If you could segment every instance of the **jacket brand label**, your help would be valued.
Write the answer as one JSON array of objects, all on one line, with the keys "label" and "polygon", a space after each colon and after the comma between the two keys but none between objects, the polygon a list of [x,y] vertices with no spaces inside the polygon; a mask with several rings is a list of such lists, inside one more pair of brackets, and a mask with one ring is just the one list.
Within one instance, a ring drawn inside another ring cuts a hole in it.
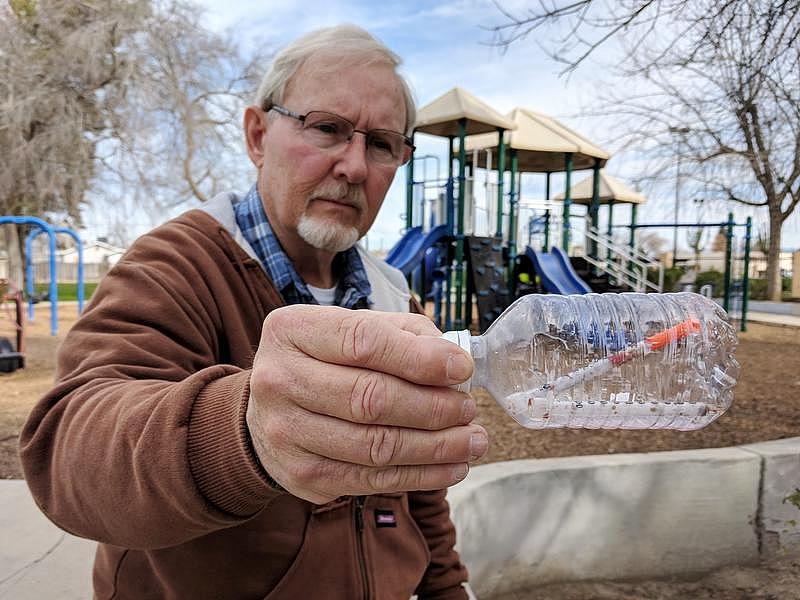
[{"label": "jacket brand label", "polygon": [[393,510],[375,509],[374,514],[375,520],[375,524],[377,528],[390,527],[396,527],[397,525],[396,519]]}]

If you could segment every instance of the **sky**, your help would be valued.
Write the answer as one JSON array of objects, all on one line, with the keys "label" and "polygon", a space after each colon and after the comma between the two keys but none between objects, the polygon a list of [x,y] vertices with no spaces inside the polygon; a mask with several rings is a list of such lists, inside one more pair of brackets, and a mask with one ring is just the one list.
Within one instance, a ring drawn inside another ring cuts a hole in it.
[{"label": "sky", "polygon": [[[613,59],[614,47],[606,46],[569,78],[558,75],[562,67],[545,54],[530,37],[503,51],[493,44],[492,27],[504,23],[506,19],[493,2],[474,0],[379,2],[368,0],[327,0],[323,2],[293,2],[285,0],[198,0],[205,11],[206,26],[216,30],[232,29],[248,50],[266,42],[268,47],[278,49],[302,34],[316,28],[347,22],[359,25],[370,31],[404,59],[401,71],[411,84],[420,107],[456,86],[464,88],[502,113],[523,106],[558,119],[602,147],[612,136],[607,123],[581,116],[591,107],[595,95],[602,93],[602,61]],[[388,250],[399,238],[404,225],[401,215],[405,210],[405,169],[400,168],[377,220],[366,240],[370,250]],[[639,209],[638,222],[673,222],[675,211],[675,191],[662,190]],[[417,154],[436,154],[443,166],[446,155],[445,140],[417,135]],[[529,175],[523,180],[522,200],[543,198],[543,176]],[[609,173],[625,178],[636,175],[634,162],[613,155],[606,168]],[[800,218],[794,216],[784,227],[784,249],[800,248]],[[721,214],[697,214],[697,206],[688,198],[680,209],[681,218],[723,220],[727,208],[718,210]],[[518,10],[527,4],[521,0],[497,0],[507,9]],[[743,207],[735,209],[737,221],[742,221],[749,214],[762,219],[762,213],[752,213]],[[615,211],[614,222],[627,223],[629,211],[624,208]],[[552,179],[555,192],[564,191],[561,176]],[[672,232],[660,229],[659,234],[668,239],[671,248]],[[573,177],[574,184],[591,172],[578,172]],[[678,244],[685,246],[685,238],[681,233]],[[432,174],[434,169],[432,161],[427,164]],[[252,182],[241,182],[245,188]]]}]

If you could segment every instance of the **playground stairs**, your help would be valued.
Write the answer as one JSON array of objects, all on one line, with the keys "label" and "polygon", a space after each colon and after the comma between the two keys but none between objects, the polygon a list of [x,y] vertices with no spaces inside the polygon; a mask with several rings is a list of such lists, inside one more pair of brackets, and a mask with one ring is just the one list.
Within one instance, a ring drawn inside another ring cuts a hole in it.
[{"label": "playground stairs", "polygon": [[472,302],[473,295],[476,300],[478,322],[466,324],[483,333],[508,306],[512,299],[506,279],[502,239],[498,237],[487,237],[467,236],[465,240],[468,274],[466,315],[473,315]]},{"label": "playground stairs", "polygon": [[576,257],[570,257],[570,262],[573,268],[583,281],[587,283],[593,292],[600,293],[612,292],[615,293],[633,291],[633,287],[623,284],[612,283],[610,274],[604,272],[596,273],[591,264],[583,257],[578,256]]},{"label": "playground stairs", "polygon": [[[664,267],[662,263],[649,257],[638,250],[627,245],[615,242],[612,238],[602,233],[593,227],[587,226],[585,233],[587,247],[594,246],[596,253],[582,258],[593,268],[593,275],[604,274],[608,276],[608,281],[615,285],[639,292],[663,292],[664,272]],[[656,276],[657,282],[650,281],[648,275],[652,271]],[[598,291],[589,279],[585,279],[589,285],[594,291]],[[602,260],[603,255],[608,258]]]}]

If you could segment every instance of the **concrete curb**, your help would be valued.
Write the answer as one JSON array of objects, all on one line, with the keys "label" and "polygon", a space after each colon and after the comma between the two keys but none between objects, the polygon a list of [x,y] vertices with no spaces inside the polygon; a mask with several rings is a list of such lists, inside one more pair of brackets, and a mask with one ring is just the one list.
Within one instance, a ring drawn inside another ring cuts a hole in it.
[{"label": "concrete curb", "polygon": [[478,598],[530,588],[553,582],[605,579],[638,579],[698,573],[728,565],[754,563],[763,555],[800,547],[800,437],[739,447],[655,453],[526,460],[489,464],[474,468],[467,479],[450,490],[448,497],[458,532],[458,548],[471,573],[472,586]]},{"label": "concrete curb", "polygon": [[[478,598],[535,587],[550,582],[601,579],[630,579],[697,573],[722,566],[756,562],[759,557],[800,547],[800,437],[737,447],[686,451],[523,460],[476,466],[465,481],[451,489],[448,496],[458,531],[458,548],[471,573],[472,586]],[[63,533],[38,511],[23,480],[0,480],[0,600],[83,599],[91,597],[91,572],[95,543]]]}]

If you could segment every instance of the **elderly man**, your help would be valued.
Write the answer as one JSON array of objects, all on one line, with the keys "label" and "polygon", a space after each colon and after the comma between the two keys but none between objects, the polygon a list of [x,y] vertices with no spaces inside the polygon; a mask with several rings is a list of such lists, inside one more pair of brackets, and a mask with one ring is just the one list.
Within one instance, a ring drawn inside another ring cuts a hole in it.
[{"label": "elderly man", "polygon": [[415,117],[408,87],[396,71],[399,59],[362,29],[346,26],[317,31],[294,42],[276,58],[243,122],[248,153],[258,171],[257,182],[244,197],[228,193],[140,238],[100,285],[89,307],[60,349],[57,384],[32,413],[20,439],[26,479],[42,511],[66,531],[100,541],[93,570],[96,599],[392,598],[465,598],[466,571],[453,548],[455,535],[443,489],[465,477],[469,462],[486,453],[486,431],[472,423],[476,403],[451,387],[471,376],[472,360],[421,315],[408,313],[415,306],[402,275],[353,245],[371,226],[398,167],[408,160],[412,147],[406,135]]}]

